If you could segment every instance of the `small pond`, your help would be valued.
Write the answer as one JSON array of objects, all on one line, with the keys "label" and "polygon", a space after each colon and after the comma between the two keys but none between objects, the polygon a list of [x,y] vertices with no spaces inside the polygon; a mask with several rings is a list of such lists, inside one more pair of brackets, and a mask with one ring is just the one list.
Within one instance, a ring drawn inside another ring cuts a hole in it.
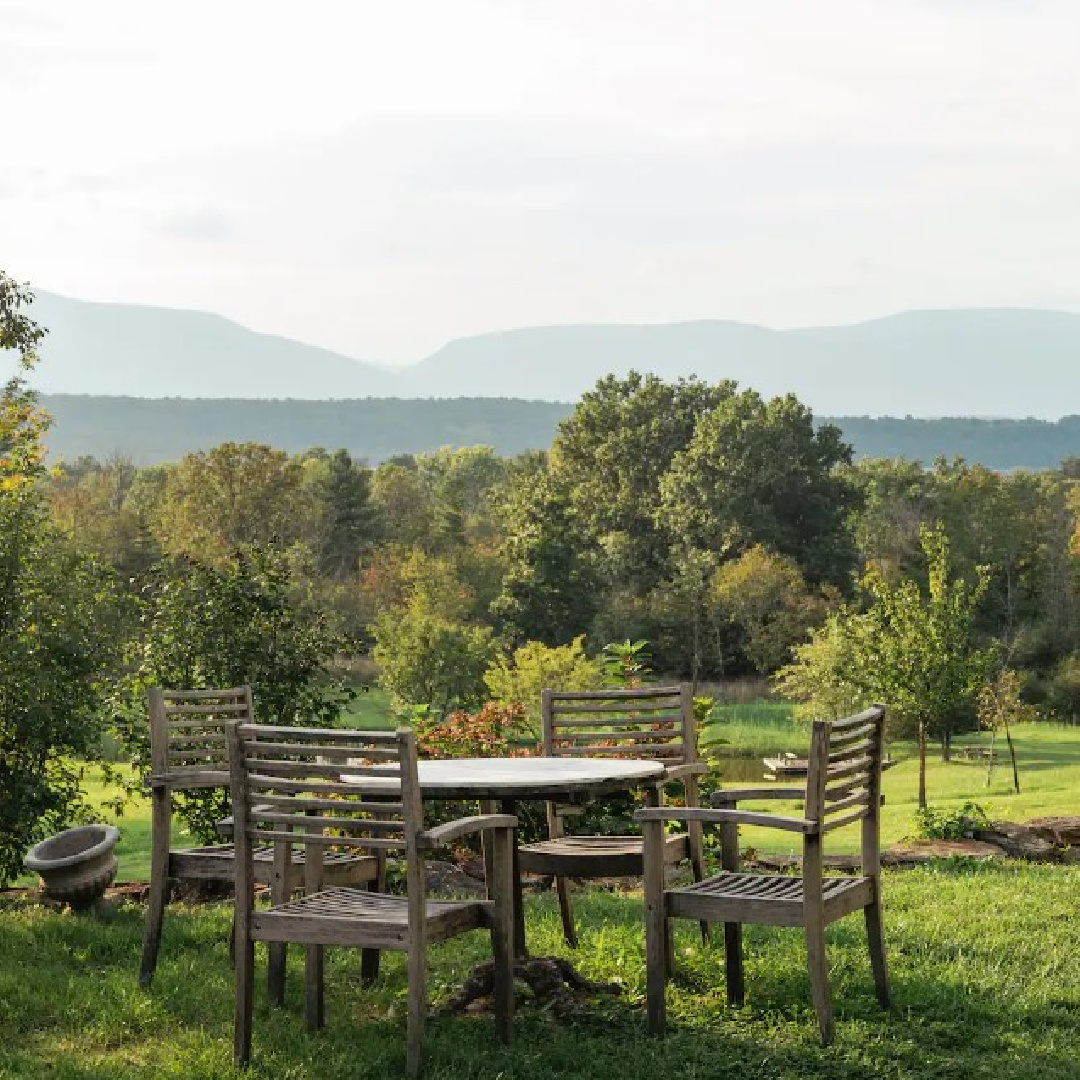
[{"label": "small pond", "polygon": [[766,769],[761,756],[713,754],[706,758],[715,775],[724,784],[758,784],[766,782]]}]

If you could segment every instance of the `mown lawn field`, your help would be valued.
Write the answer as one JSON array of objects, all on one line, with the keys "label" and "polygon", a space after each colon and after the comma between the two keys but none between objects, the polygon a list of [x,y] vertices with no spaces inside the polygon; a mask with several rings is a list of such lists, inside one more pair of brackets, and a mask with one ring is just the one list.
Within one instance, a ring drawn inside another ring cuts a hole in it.
[{"label": "mown lawn field", "polygon": [[[564,1075],[616,1080],[737,1077],[743,1080],[910,1078],[914,1080],[1063,1080],[1080,1076],[1076,1042],[1080,1024],[1080,867],[954,861],[915,870],[886,872],[883,887],[893,1007],[882,1013],[874,998],[861,919],[853,916],[829,929],[829,955],[838,1036],[831,1048],[820,1047],[810,1000],[802,935],[796,930],[747,927],[747,1003],[732,1010],[724,1002],[722,947],[703,947],[694,924],[681,924],[676,936],[678,976],[669,990],[669,1032],[663,1040],[646,1036],[641,895],[586,891],[576,904],[583,943],[572,958],[588,978],[620,981],[623,994],[586,999],[576,1020],[563,1021],[523,1001],[509,1049],[496,1044],[489,1016],[438,1017],[427,1025],[427,1078],[547,1080]],[[233,989],[227,944],[229,905],[173,906],[166,919],[160,964],[151,990],[138,989],[143,908],[126,903],[100,919],[60,913],[0,893],[0,1076],[7,1080],[203,1080],[236,1076],[231,1059]],[[329,952],[326,1029],[313,1035],[303,1028],[301,955],[292,949],[287,1009],[269,1008],[264,995],[264,957],[259,954],[252,1080],[325,1080],[397,1077],[404,1069],[405,972],[401,956],[388,953],[377,985],[361,986],[358,954],[347,949]],[[489,946],[480,932],[432,949],[428,987],[434,1003],[442,1002]],[[567,955],[550,895],[529,898],[526,923],[533,953]]]}]

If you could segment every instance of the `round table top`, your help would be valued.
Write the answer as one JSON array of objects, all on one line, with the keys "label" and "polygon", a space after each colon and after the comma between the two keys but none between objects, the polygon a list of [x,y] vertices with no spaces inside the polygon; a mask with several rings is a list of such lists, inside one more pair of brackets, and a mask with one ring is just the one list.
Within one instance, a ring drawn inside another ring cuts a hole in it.
[{"label": "round table top", "polygon": [[[419,786],[425,798],[500,799],[539,799],[618,790],[661,778],[664,773],[664,764],[658,760],[606,758],[521,757],[517,758],[484,757],[477,758],[424,759],[417,762]],[[376,777],[343,774],[343,778],[374,790],[382,786]]]}]

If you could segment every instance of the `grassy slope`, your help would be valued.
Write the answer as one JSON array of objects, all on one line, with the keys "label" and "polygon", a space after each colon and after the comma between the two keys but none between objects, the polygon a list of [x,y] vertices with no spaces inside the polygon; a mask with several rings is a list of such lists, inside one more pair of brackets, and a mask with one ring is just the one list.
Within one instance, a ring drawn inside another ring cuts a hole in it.
[{"label": "grassy slope", "polygon": [[[838,1037],[831,1049],[818,1046],[799,931],[747,928],[747,1006],[735,1011],[724,1006],[721,952],[701,946],[694,924],[681,924],[676,939],[679,975],[669,992],[670,1032],[664,1041],[644,1034],[644,971],[640,897],[590,892],[577,905],[583,941],[573,960],[592,979],[618,979],[626,989],[620,998],[592,998],[574,1023],[561,1022],[527,1005],[520,1010],[512,1048],[498,1046],[487,1016],[436,1019],[427,1026],[427,1080],[512,1076],[519,1080],[565,1075],[634,1080],[667,1076],[847,1080],[877,1077],[964,1080],[1062,1080],[1080,1075],[1074,1046],[1080,1009],[1080,920],[1075,919],[1080,867],[1026,867],[953,865],[887,874],[884,888],[893,1008],[882,1014],[873,997],[861,920],[852,917],[830,929],[829,952]],[[7,1080],[157,1080],[231,1077],[232,988],[227,946],[230,910],[227,905],[169,909],[158,975],[149,993],[136,987],[143,911],[124,905],[103,923],[0,899],[0,1075]],[[400,1076],[404,1062],[404,968],[400,954],[387,956],[381,981],[370,990],[359,983],[359,957],[353,949],[329,952],[326,1030],[311,1036],[304,1031],[300,950],[292,949],[287,1010],[271,1010],[265,1004],[260,951],[252,1078],[328,1079]],[[441,1000],[488,951],[484,934],[474,934],[431,950],[430,995]],[[565,953],[551,897],[530,898],[527,915],[531,946],[535,954]]]}]

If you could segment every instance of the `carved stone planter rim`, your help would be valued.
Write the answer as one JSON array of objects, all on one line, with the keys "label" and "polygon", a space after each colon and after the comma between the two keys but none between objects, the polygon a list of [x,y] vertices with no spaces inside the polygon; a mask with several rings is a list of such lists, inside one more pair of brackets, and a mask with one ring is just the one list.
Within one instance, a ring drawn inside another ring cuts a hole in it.
[{"label": "carved stone planter rim", "polygon": [[[29,870],[44,875],[53,870],[67,868],[88,862],[108,852],[118,841],[120,835],[118,827],[104,824],[91,824],[66,830],[36,844],[24,857],[24,866]],[[70,854],[54,856],[49,854],[56,849],[67,850]],[[70,849],[85,837],[88,842],[87,846]]]}]

